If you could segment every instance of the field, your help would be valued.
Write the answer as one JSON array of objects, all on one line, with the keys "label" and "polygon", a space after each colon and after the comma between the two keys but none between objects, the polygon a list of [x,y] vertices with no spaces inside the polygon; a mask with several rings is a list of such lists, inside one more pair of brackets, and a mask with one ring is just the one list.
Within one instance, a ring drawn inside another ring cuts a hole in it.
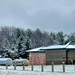
[{"label": "field", "polygon": [[44,65],[44,69],[42,73],[41,66],[33,66],[33,71],[31,70],[31,66],[25,66],[25,68],[23,71],[23,66],[17,66],[15,71],[13,66],[8,66],[8,69],[6,69],[6,66],[0,66],[0,75],[75,75],[75,65],[65,65],[65,72],[63,72],[63,68],[62,65],[55,65],[54,68],[54,72],[52,72],[52,66],[51,65],[45,66]]}]

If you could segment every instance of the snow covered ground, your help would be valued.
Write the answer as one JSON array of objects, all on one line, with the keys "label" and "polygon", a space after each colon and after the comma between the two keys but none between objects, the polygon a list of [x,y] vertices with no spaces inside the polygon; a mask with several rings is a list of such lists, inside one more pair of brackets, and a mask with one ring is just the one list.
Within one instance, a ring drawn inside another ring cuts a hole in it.
[{"label": "snow covered ground", "polygon": [[7,71],[5,66],[0,66],[0,75],[75,75],[75,65],[66,65],[65,68],[65,72],[63,72],[62,65],[55,65],[54,68],[54,72],[52,72],[52,70],[51,65],[47,65],[49,66],[44,66],[44,70],[45,71],[41,72],[41,66],[34,66],[34,68],[32,72],[31,70],[31,66],[25,66],[25,70],[24,71],[22,66],[17,66],[15,71],[13,66],[8,66],[8,67]]}]

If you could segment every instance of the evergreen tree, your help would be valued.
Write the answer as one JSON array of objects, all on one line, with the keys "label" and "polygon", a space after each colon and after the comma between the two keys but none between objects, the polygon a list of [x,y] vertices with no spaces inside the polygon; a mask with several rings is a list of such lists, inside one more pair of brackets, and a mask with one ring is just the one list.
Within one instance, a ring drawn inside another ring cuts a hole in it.
[{"label": "evergreen tree", "polygon": [[64,40],[64,36],[62,31],[60,32],[58,32],[56,36],[56,40],[58,41],[58,44],[63,44]]}]

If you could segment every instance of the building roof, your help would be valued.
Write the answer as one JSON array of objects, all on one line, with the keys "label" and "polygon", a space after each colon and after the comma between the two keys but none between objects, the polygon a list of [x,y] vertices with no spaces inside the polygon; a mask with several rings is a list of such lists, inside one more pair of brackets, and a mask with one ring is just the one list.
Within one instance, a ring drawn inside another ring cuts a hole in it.
[{"label": "building roof", "polygon": [[39,52],[47,50],[75,50],[75,41],[70,41],[72,42],[69,42],[65,45],[54,45],[43,47],[41,47],[29,50],[26,52]]},{"label": "building roof", "polygon": [[58,50],[66,48],[65,47],[65,45],[53,45],[49,46],[41,48],[42,51],[43,49],[46,50],[55,50],[60,49]]},{"label": "building roof", "polygon": [[66,46],[66,49],[71,49],[75,50],[75,41],[71,41],[73,42],[69,42]]},{"label": "building roof", "polygon": [[40,51],[40,49],[44,48],[42,47],[38,47],[40,48],[36,48],[25,51],[28,52],[36,52]]}]

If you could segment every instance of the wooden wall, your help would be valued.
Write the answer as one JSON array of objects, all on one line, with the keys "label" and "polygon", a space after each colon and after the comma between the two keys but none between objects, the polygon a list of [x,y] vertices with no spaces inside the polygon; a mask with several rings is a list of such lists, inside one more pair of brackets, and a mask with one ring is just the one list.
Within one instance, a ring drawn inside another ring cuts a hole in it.
[{"label": "wooden wall", "polygon": [[[56,64],[62,64],[62,62],[65,62],[66,64],[66,51],[64,50],[48,50],[44,53],[29,53],[29,60],[31,65],[33,61],[34,66],[35,65],[40,65],[43,61],[44,66],[46,63],[47,65],[51,65],[53,61],[55,65]],[[75,63],[75,51],[70,50],[68,53],[68,63],[71,64]]]},{"label": "wooden wall", "polygon": [[46,62],[46,53],[29,53],[29,60],[31,65],[33,61],[34,66],[35,65],[41,65],[42,62],[45,66]]},{"label": "wooden wall", "polygon": [[[48,50],[50,51],[46,51],[46,63],[48,64],[52,64],[53,61],[55,64],[62,64],[62,62],[65,62],[66,64],[66,51],[64,50]],[[75,51],[72,51],[72,50],[68,52],[68,62],[69,64],[73,63],[73,60],[75,60]]]}]

